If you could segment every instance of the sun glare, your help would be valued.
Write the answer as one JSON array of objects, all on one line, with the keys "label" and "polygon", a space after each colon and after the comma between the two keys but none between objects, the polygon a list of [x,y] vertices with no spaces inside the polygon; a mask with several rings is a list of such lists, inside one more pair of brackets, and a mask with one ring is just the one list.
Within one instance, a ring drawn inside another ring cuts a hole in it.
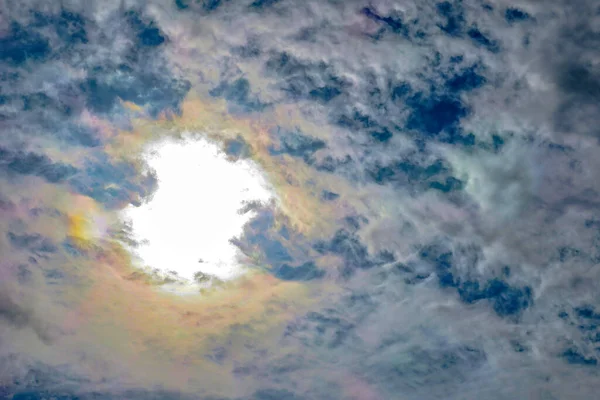
[{"label": "sun glare", "polygon": [[242,212],[243,208],[256,202],[267,203],[273,196],[258,166],[250,160],[231,161],[216,145],[204,139],[188,139],[182,141],[169,140],[150,146],[145,154],[149,166],[157,172],[158,188],[152,199],[138,207],[130,206],[123,211],[123,219],[131,224],[133,238],[138,244],[133,250],[141,267],[159,271],[166,276],[177,277],[188,283],[201,283],[214,278],[221,280],[233,279],[243,273],[245,268],[240,260],[240,251],[229,240],[241,234],[245,224],[253,215],[253,211]]}]

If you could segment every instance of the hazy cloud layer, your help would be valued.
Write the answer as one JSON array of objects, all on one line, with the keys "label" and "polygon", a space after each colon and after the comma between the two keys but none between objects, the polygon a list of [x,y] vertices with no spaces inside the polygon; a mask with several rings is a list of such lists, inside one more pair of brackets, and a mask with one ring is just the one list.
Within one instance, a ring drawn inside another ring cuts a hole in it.
[{"label": "hazy cloud layer", "polygon": [[[0,251],[0,396],[16,399],[363,399],[590,399],[597,392],[600,355],[600,180],[600,118],[600,7],[592,1],[401,1],[180,0],[161,2],[61,1],[1,2],[0,8]],[[250,157],[260,164],[282,200],[278,206],[249,205],[259,211],[235,242],[260,274],[196,303],[157,294],[116,241],[129,237],[116,215],[121,208],[147,200],[161,184],[140,158],[144,143],[192,130],[216,140],[233,159]]]}]

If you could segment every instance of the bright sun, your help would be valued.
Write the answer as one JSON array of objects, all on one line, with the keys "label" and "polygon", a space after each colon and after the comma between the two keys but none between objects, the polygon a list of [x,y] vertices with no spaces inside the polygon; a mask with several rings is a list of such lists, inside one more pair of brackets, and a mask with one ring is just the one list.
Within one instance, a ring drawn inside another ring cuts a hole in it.
[{"label": "bright sun", "polygon": [[250,160],[231,161],[216,145],[204,139],[188,139],[182,140],[168,140],[150,146],[145,154],[149,166],[157,172],[158,188],[152,199],[139,207],[130,206],[123,211],[123,219],[131,223],[133,238],[141,244],[133,250],[141,267],[158,270],[165,274],[174,274],[190,282],[199,282],[212,275],[221,280],[232,279],[244,272],[238,249],[229,240],[240,235],[244,225],[253,215],[252,211],[246,213],[239,211],[246,205],[256,202],[268,202],[273,196],[258,166]]}]

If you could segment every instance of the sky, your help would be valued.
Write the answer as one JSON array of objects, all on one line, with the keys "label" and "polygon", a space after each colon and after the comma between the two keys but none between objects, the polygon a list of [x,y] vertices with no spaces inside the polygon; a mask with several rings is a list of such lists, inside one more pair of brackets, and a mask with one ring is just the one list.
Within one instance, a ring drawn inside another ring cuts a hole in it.
[{"label": "sky", "polygon": [[149,145],[145,152],[145,158],[149,169],[155,172],[159,188],[141,206],[129,205],[122,213],[121,220],[131,228],[130,240],[124,241],[125,247],[137,257],[136,266],[165,279],[173,280],[171,288],[189,289],[191,283],[212,286],[213,281],[232,279],[247,271],[246,266],[249,262],[232,239],[243,233],[244,226],[256,215],[254,208],[269,203],[274,197],[258,166],[246,159],[233,160],[214,143],[186,134],[181,141],[158,141]]},{"label": "sky", "polygon": [[[600,388],[600,182],[595,173],[600,167],[600,4],[591,0],[504,1],[278,0],[61,0],[0,1],[0,398],[19,400],[189,400],[592,399]],[[210,190],[210,162],[184,166],[192,153],[253,170],[263,190],[228,245],[234,246],[242,273],[184,295],[165,289],[173,281],[140,267],[135,250],[143,247],[136,225],[122,216],[139,213],[163,197],[173,243],[201,244],[213,236],[192,225],[205,218],[216,236],[226,231],[226,216],[218,217],[218,209],[235,197],[240,184],[233,175],[223,175],[221,194]],[[161,164],[148,155],[148,149],[167,142],[180,152],[181,163],[167,163],[178,187],[161,178]]]}]

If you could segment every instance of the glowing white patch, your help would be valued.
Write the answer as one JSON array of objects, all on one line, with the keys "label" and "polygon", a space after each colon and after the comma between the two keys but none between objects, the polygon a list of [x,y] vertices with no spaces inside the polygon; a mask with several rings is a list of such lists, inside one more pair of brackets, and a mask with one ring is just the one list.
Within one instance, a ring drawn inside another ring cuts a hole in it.
[{"label": "glowing white patch", "polygon": [[244,268],[239,262],[240,252],[229,240],[240,235],[244,224],[253,216],[253,212],[241,213],[240,209],[249,202],[266,202],[273,198],[256,164],[247,160],[229,161],[224,153],[215,145],[203,139],[187,139],[183,141],[169,140],[150,147],[146,155],[149,166],[156,171],[159,183],[155,195],[149,202],[138,207],[130,206],[124,210],[123,217],[131,222],[134,239],[143,243],[135,250],[143,265],[167,273],[174,270],[179,277],[192,281],[197,272],[212,275],[222,280],[234,278],[243,272]]}]

